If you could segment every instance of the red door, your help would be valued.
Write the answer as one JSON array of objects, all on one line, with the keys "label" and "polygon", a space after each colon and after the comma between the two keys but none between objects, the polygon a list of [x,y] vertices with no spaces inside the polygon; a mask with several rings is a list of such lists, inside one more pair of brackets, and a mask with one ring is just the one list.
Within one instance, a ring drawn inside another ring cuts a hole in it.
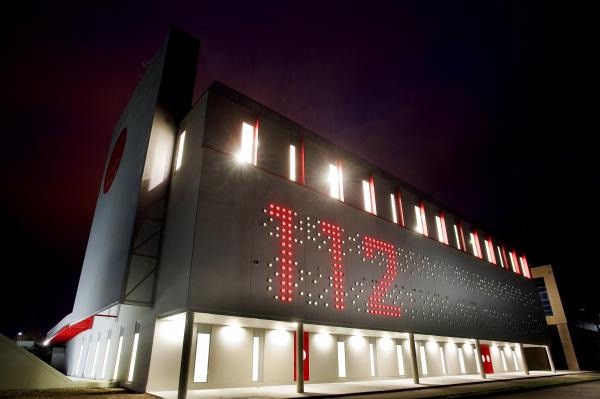
[{"label": "red door", "polygon": [[[309,333],[304,331],[303,344],[304,348],[303,361],[304,381],[309,381]],[[296,365],[297,351],[296,341],[297,337],[296,336],[296,332],[294,332],[294,360],[293,358],[294,364],[294,381],[296,381],[297,375]]]},{"label": "red door", "polygon": [[493,374],[494,372],[492,363],[490,355],[490,350],[488,345],[482,345],[484,344],[480,345],[481,351],[482,360],[484,372],[487,374]]}]

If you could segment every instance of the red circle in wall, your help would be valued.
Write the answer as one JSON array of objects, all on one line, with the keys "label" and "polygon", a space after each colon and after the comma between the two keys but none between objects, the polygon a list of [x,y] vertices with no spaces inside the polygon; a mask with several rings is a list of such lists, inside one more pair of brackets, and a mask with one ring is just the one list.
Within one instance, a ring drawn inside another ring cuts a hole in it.
[{"label": "red circle in wall", "polygon": [[113,148],[108,164],[104,178],[103,190],[104,194],[108,192],[115,178],[121,161],[125,146],[127,135],[127,128],[123,128]]}]

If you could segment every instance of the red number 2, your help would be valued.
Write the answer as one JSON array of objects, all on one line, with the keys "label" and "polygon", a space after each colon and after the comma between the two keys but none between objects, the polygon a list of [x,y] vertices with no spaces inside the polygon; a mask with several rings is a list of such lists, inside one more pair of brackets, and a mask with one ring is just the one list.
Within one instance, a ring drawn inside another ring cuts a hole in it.
[{"label": "red number 2", "polygon": [[375,252],[381,252],[387,256],[387,264],[385,272],[381,280],[377,282],[371,294],[368,299],[367,306],[367,312],[371,314],[397,317],[401,317],[401,309],[399,306],[383,305],[387,293],[391,287],[392,283],[397,275],[397,266],[396,255],[394,246],[385,242],[366,236],[362,239],[362,245],[364,249],[364,254],[366,258],[373,258]]}]

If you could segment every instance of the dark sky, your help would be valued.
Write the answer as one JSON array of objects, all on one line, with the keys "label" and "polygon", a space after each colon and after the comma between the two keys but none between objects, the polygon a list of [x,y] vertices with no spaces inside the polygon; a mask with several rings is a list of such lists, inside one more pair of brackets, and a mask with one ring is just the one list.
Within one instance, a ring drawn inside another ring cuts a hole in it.
[{"label": "dark sky", "polygon": [[0,332],[12,335],[18,330],[38,329],[44,332],[71,311],[109,143],[114,125],[134,89],[146,61],[153,56],[170,26],[176,26],[202,40],[196,97],[214,80],[219,80],[343,146],[439,199],[473,222],[525,250],[532,264],[553,263],[558,270],[564,294],[579,308],[599,307],[595,285],[598,214],[599,158],[592,137],[598,131],[593,102],[586,101],[594,68],[588,60],[597,47],[591,27],[582,20],[588,12],[575,3],[519,1],[362,2],[358,5],[298,2],[297,6],[281,5],[289,2],[194,1],[189,3],[104,1],[69,4],[62,2],[21,3],[13,10],[2,44],[2,110],[8,123],[2,130],[0,218],[3,234],[1,289],[5,314],[0,319]]}]

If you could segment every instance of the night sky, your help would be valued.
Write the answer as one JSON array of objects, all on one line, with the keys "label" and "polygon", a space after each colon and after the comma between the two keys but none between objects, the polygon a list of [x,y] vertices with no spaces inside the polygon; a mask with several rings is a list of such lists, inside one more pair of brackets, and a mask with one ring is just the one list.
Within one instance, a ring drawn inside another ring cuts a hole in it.
[{"label": "night sky", "polygon": [[597,151],[592,139],[598,130],[592,102],[586,101],[594,68],[588,59],[597,49],[590,26],[581,20],[586,11],[571,3],[520,1],[361,2],[359,7],[346,2],[328,6],[326,1],[289,6],[279,2],[194,1],[189,3],[104,1],[68,3],[58,2],[22,3],[7,13],[7,32],[3,34],[1,75],[3,120],[2,138],[0,212],[3,240],[0,286],[3,304],[0,332],[12,336],[19,331],[44,333],[71,311],[112,130],[135,87],[145,63],[156,52],[170,25],[179,28],[202,40],[195,99],[213,80],[221,81],[346,148],[440,200],[472,222],[525,251],[532,265],[551,263],[558,269],[560,287],[575,309],[599,309],[597,272],[599,168]]}]

